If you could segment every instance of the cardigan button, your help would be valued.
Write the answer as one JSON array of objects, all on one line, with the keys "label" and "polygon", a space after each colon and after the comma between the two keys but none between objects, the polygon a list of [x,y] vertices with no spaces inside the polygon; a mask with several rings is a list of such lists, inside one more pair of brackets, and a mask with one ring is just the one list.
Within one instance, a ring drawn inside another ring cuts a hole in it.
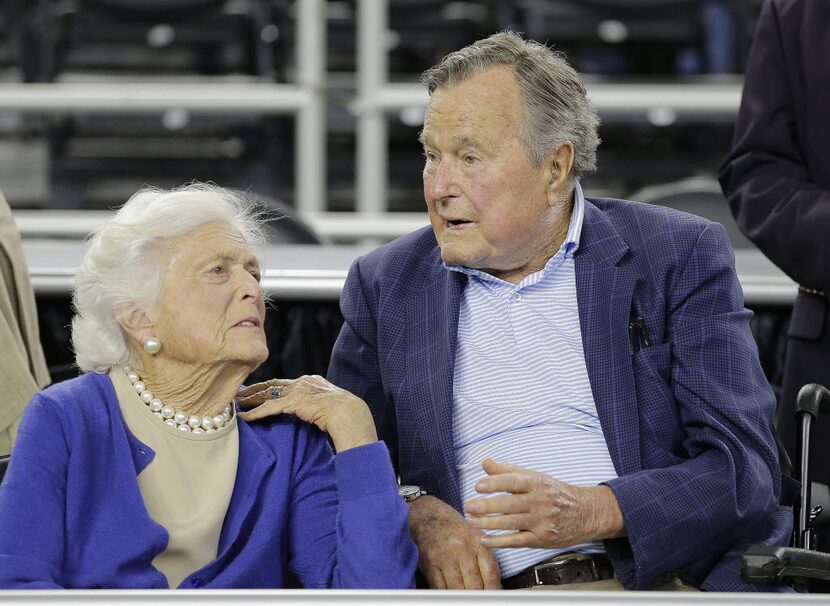
[{"label": "cardigan button", "polygon": [[197,576],[192,579],[191,583],[193,587],[200,587],[203,585],[203,581],[201,577]]}]

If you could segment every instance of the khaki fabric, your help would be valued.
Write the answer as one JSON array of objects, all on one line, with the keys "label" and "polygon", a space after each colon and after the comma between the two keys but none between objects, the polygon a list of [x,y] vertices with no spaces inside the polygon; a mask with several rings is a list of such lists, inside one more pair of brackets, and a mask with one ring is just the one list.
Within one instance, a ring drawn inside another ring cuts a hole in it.
[{"label": "khaki fabric", "polygon": [[115,388],[121,410],[128,427],[135,437],[155,451],[155,457],[137,477],[140,491],[150,517],[169,532],[168,546],[153,559],[152,564],[167,577],[169,586],[176,589],[188,575],[216,559],[220,535],[235,483],[239,450],[239,436],[236,416],[218,433],[198,435],[182,432],[165,424],[153,414],[136,392],[121,367],[110,370],[109,375]]},{"label": "khaki fabric", "polygon": [[34,293],[29,279],[28,268],[22,252],[20,237],[9,206],[0,192],[0,345],[0,391],[3,395],[0,405],[0,454],[10,452],[22,413],[32,396],[51,382],[40,342],[37,314]]}]

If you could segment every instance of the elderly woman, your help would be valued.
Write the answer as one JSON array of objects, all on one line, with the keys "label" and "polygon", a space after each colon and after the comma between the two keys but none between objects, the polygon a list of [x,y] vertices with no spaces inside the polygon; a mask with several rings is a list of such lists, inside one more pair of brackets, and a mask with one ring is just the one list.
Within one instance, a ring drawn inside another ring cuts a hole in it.
[{"label": "elderly woman", "polygon": [[[76,278],[72,335],[77,364],[87,374],[51,387],[35,396],[24,415],[8,472],[0,491],[0,588],[226,588],[283,587],[290,573],[306,588],[410,587],[418,557],[406,526],[407,507],[400,497],[385,446],[377,440],[371,416],[363,401],[315,376],[240,388],[244,379],[268,357],[263,322],[265,312],[258,260],[251,250],[262,243],[261,225],[252,206],[230,192],[212,186],[194,185],[171,191],[142,190],[93,236]],[[266,402],[267,412],[237,413],[236,402],[243,399]]]}]

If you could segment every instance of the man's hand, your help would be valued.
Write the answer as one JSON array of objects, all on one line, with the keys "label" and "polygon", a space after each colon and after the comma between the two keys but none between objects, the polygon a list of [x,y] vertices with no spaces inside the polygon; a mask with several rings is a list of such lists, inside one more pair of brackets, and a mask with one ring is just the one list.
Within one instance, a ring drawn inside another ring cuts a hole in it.
[{"label": "man's hand", "polygon": [[432,589],[500,589],[500,571],[492,550],[482,544],[483,533],[470,526],[452,507],[433,497],[423,496],[410,503],[409,523],[413,539],[420,551],[419,567],[425,576]]},{"label": "man's hand", "polygon": [[515,532],[483,537],[482,543],[493,548],[517,547],[556,548],[568,547],[588,541],[625,536],[625,525],[619,506],[611,490],[606,486],[578,487],[554,479],[547,475],[507,463],[484,459],[482,466],[489,476],[477,482],[476,489],[479,493],[510,493],[506,495],[468,500],[464,506],[470,524],[476,528],[510,530]]}]

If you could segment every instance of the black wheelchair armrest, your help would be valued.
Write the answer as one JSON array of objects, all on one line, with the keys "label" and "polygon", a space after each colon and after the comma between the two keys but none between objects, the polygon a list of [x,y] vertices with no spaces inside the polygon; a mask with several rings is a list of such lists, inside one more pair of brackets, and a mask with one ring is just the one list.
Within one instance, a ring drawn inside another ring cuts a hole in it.
[{"label": "black wheelchair armrest", "polygon": [[758,545],[750,546],[742,557],[742,568],[741,575],[743,580],[748,583],[767,584],[779,583],[787,579],[811,579],[830,580],[830,553],[820,552],[797,548],[789,547]]}]

